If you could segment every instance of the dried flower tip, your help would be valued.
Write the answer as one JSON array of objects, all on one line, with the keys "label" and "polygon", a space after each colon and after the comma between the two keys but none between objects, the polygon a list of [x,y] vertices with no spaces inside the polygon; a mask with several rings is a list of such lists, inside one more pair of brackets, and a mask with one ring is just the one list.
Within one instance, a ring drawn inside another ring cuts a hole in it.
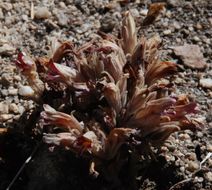
[{"label": "dried flower tip", "polygon": [[30,96],[36,100],[38,100],[41,96],[44,90],[44,83],[40,80],[39,75],[37,72],[37,68],[35,62],[28,56],[23,52],[19,52],[18,57],[16,63],[22,70],[23,75],[26,77],[29,84],[33,90],[34,92],[33,96]]},{"label": "dried flower tip", "polygon": [[25,70],[36,70],[36,66],[34,62],[30,57],[26,55],[27,54],[21,51],[19,51],[17,60],[16,61],[16,65],[22,69]]},{"label": "dried flower tip", "polygon": [[100,175],[99,174],[95,169],[95,162],[92,161],[90,164],[89,171],[90,175],[91,175],[96,178]]},{"label": "dried flower tip", "polygon": [[63,132],[65,133],[51,134],[44,133],[43,136],[44,134],[43,138],[44,142],[48,144],[57,145],[57,146],[60,145],[67,147],[72,147],[75,142],[77,138],[72,134],[71,133],[67,133]]},{"label": "dried flower tip", "polygon": [[180,127],[176,125],[167,123],[168,124],[164,123],[166,124],[159,126],[161,127],[155,128],[155,130],[148,134],[148,139],[149,137],[151,142],[152,142],[154,146],[159,146],[173,133],[180,130]]},{"label": "dried flower tip", "polygon": [[147,15],[142,24],[143,26],[147,26],[153,23],[157,18],[160,13],[164,8],[166,4],[164,3],[154,3],[150,5]]},{"label": "dried flower tip", "polygon": [[44,125],[57,125],[57,126],[75,133],[77,134],[81,134],[83,130],[83,124],[78,121],[74,116],[70,115],[57,111],[53,108],[46,104],[44,104],[44,110],[45,111],[41,112],[41,124]]},{"label": "dried flower tip", "polygon": [[153,64],[149,65],[148,69],[147,70],[145,79],[145,83],[149,85],[153,84],[155,81],[169,75],[176,72],[177,70],[176,64],[172,62],[163,62],[157,61]]},{"label": "dried flower tip", "polygon": [[55,82],[55,81],[60,82],[62,82],[70,86],[72,86],[77,76],[77,70],[73,68],[59,64],[55,63],[51,60],[50,59],[49,68],[48,80],[51,80]]},{"label": "dried flower tip", "polygon": [[106,99],[109,105],[115,110],[117,114],[120,112],[122,106],[121,103],[121,96],[119,88],[113,83],[107,83],[104,88],[103,91],[104,96]]},{"label": "dried flower tip", "polygon": [[130,136],[132,134],[136,134],[137,132],[137,130],[128,128],[116,128],[112,130],[107,138],[106,144],[105,147],[105,159],[109,160],[113,158],[117,153],[117,152],[121,146],[122,145],[127,142],[127,140]]},{"label": "dried flower tip", "polygon": [[89,131],[87,132],[77,139],[77,146],[79,146],[82,154],[85,151],[87,151],[95,155],[99,155],[100,152],[102,152],[103,145],[98,139],[96,135],[93,131]]},{"label": "dried flower tip", "polygon": [[53,54],[52,60],[57,63],[59,63],[65,55],[71,52],[74,47],[72,43],[70,42],[66,42],[62,43],[59,47],[59,44],[57,42],[53,42],[52,47],[52,56]]},{"label": "dried flower tip", "polygon": [[134,19],[129,11],[128,10],[125,14],[125,16],[122,22],[122,47],[125,53],[125,54],[129,54],[128,53],[132,55],[133,52],[135,47],[137,44],[137,33]]}]

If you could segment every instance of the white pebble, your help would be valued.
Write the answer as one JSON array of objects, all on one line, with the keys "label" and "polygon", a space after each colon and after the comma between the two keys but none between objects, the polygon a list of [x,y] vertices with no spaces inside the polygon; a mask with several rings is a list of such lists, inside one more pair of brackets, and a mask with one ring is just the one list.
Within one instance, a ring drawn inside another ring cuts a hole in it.
[{"label": "white pebble", "polygon": [[185,140],[190,139],[190,136],[189,135],[185,133],[186,134],[179,134],[179,136],[178,136],[180,140],[183,140],[181,141]]},{"label": "white pebble", "polygon": [[5,102],[0,102],[0,114],[7,114],[9,111],[9,107],[7,103]]},{"label": "white pebble", "polygon": [[18,94],[18,89],[13,88],[9,88],[8,90],[8,94],[14,96]]},{"label": "white pebble", "polygon": [[16,75],[12,78],[14,78],[14,80],[19,82],[20,80],[21,82],[21,77],[18,75]]},{"label": "white pebble", "polygon": [[22,114],[25,112],[25,108],[23,106],[19,105],[19,113]]},{"label": "white pebble", "polygon": [[34,94],[34,90],[29,86],[21,86],[18,90],[19,95],[26,97],[32,97]]},{"label": "white pebble", "polygon": [[19,113],[19,111],[18,106],[14,103],[13,103],[9,105],[9,110],[14,113]]},{"label": "white pebble", "polygon": [[10,56],[14,54],[16,49],[17,48],[15,48],[12,46],[8,44],[4,44],[4,45],[0,47],[0,54],[3,55]]},{"label": "white pebble", "polygon": [[2,122],[6,121],[10,119],[12,119],[13,115],[11,114],[0,114],[0,122]]},{"label": "white pebble", "polygon": [[205,174],[205,178],[210,182],[212,182],[212,172],[208,172]]},{"label": "white pebble", "polygon": [[194,36],[193,40],[196,42],[199,42],[200,40],[201,39],[197,36]]},{"label": "white pebble", "polygon": [[212,144],[208,144],[206,145],[207,151],[212,152]]},{"label": "white pebble", "polygon": [[212,79],[208,78],[203,78],[201,79],[200,80],[200,84],[202,87],[212,89]]},{"label": "white pebble", "polygon": [[171,30],[169,28],[168,30],[164,30],[163,33],[165,35],[170,35],[171,34]]},{"label": "white pebble", "polygon": [[51,14],[48,9],[47,7],[37,7],[35,13],[35,18],[40,19],[46,19],[50,17],[51,15]]},{"label": "white pebble", "polygon": [[142,16],[146,16],[148,11],[148,9],[144,9],[140,11],[140,13]]}]

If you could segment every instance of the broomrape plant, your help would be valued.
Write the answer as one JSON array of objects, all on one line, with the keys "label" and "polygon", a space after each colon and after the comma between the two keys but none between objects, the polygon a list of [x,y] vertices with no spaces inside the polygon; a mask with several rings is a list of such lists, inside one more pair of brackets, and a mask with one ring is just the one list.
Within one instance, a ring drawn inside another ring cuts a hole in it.
[{"label": "broomrape plant", "polygon": [[[58,43],[60,42],[55,42],[52,47],[52,52],[49,57],[33,59],[21,51],[18,56],[17,64],[22,70],[34,92],[33,98],[41,105],[44,101],[43,110],[40,115],[40,126],[44,129],[43,140],[48,144],[64,147],[69,150],[79,155],[90,159],[91,163],[90,172],[96,176],[105,162],[117,163],[127,159],[124,151],[139,154],[144,151],[146,155],[151,151],[151,147],[159,147],[174,132],[187,129],[194,130],[200,128],[200,123],[191,116],[197,109],[195,102],[190,102],[186,95],[170,95],[171,84],[163,78],[177,72],[176,64],[168,61],[161,61],[159,58],[158,49],[161,45],[161,41],[159,37],[155,36],[149,39],[142,38],[138,39],[134,20],[130,12],[126,12],[122,22],[121,35],[121,40],[111,35],[102,34],[101,37],[94,39],[78,48],[71,42]],[[53,91],[62,94],[60,103],[56,106],[51,100],[51,105],[47,105],[43,98],[44,93]],[[121,147],[125,145],[125,150]]]}]

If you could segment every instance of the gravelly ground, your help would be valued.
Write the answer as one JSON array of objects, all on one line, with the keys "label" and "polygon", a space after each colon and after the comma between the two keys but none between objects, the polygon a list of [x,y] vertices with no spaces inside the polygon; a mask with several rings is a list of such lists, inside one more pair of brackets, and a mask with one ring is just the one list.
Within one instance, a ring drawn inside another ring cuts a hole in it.
[{"label": "gravelly ground", "polygon": [[[188,131],[184,132],[180,132],[170,137],[170,143],[166,143],[161,149],[161,156],[166,164],[161,170],[156,168],[160,166],[155,164],[156,171],[160,171],[162,176],[159,177],[149,172],[146,179],[141,180],[140,189],[168,189],[178,181],[188,179],[179,185],[178,189],[212,189],[212,157],[203,163],[201,171],[198,172],[200,163],[212,150],[212,91],[211,87],[203,88],[200,84],[200,79],[205,77],[211,80],[212,76],[212,0],[193,0],[189,1],[181,0],[167,0],[167,5],[166,10],[154,25],[144,30],[140,30],[140,35],[151,36],[155,34],[159,34],[163,40],[163,56],[167,59],[173,59],[179,63],[179,75],[173,76],[176,92],[189,94],[198,103],[201,110],[199,114],[205,127],[203,130],[195,133]],[[54,38],[58,38],[62,41],[67,40],[72,40],[78,45],[93,38],[99,29],[106,32],[118,33],[118,27],[124,11],[129,10],[136,17],[137,26],[139,26],[146,13],[147,8],[151,1],[143,0],[119,2],[121,1],[93,0],[88,1],[68,0],[62,2],[45,0],[41,1],[33,1],[35,12],[35,19],[30,18],[31,10],[31,1],[22,0],[18,1],[10,0],[0,1],[0,110],[0,124],[2,128],[7,127],[20,127],[20,117],[25,111],[29,111],[33,109],[34,105],[33,101],[29,101],[19,94],[21,86],[26,84],[24,79],[20,75],[16,68],[12,63],[16,56],[16,48],[21,48],[36,56],[46,55],[49,49],[49,45]],[[191,69],[186,66],[174,56],[171,48],[185,43],[198,45],[202,52],[207,63],[207,68],[202,70]],[[5,160],[0,158],[0,166],[2,169],[0,177],[5,180],[0,180],[0,189],[5,189],[15,172],[17,172],[4,165]],[[26,184],[23,179],[19,179],[17,188],[25,189],[37,189],[35,182],[30,182],[26,188]],[[27,155],[31,151],[28,144],[32,141],[23,139],[26,149],[23,154]],[[49,188],[51,187],[40,184],[40,189]],[[16,147],[18,151],[22,152],[22,147]],[[47,177],[43,173],[41,176]]]}]

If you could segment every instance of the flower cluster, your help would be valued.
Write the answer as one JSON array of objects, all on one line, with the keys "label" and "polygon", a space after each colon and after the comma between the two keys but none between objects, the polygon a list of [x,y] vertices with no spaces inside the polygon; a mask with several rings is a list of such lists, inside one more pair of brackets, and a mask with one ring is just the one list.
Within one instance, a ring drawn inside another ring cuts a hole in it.
[{"label": "flower cluster", "polygon": [[[43,106],[44,110],[40,113],[40,125],[51,130],[44,130],[43,138],[46,143],[53,145],[60,145],[82,156],[88,157],[92,160],[91,171],[96,172],[94,168],[96,163],[117,159],[122,150],[122,145],[126,145],[129,150],[134,151],[140,151],[141,147],[159,146],[174,132],[181,130],[189,129],[194,130],[200,127],[199,122],[192,118],[192,114],[196,112],[197,108],[195,103],[190,101],[186,95],[177,96],[171,93],[171,83],[163,78],[173,74],[177,71],[175,63],[167,61],[161,61],[159,58],[158,49],[161,45],[161,41],[159,37],[155,36],[147,40],[143,37],[138,39],[134,20],[130,12],[126,12],[125,16],[122,22],[121,35],[121,40],[111,35],[104,34],[78,48],[70,42],[53,44],[52,53],[49,57],[43,58],[31,59],[21,52],[18,55],[17,65],[21,68],[28,81],[35,93],[34,95],[37,100],[42,99],[42,94],[55,88],[62,92],[64,98],[63,105],[56,107],[45,104]],[[68,109],[63,109],[63,107],[68,107]]]}]

